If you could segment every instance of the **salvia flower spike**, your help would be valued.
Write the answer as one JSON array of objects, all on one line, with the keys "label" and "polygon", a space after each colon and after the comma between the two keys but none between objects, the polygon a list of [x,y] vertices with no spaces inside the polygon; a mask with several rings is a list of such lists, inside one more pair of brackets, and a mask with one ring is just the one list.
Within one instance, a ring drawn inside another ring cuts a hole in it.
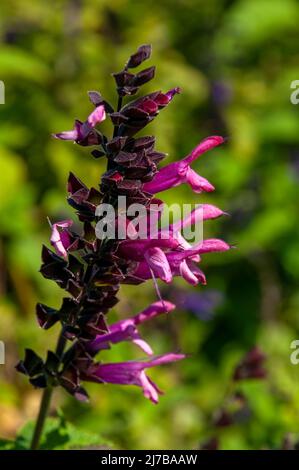
[{"label": "salvia flower spike", "polygon": [[[158,300],[136,315],[109,325],[106,314],[119,302],[117,296],[121,284],[140,284],[153,277],[170,284],[175,276],[180,276],[193,285],[206,283],[205,275],[198,266],[203,253],[228,250],[230,246],[221,240],[211,239],[192,245],[182,236],[181,229],[203,220],[213,219],[225,214],[219,208],[206,204],[191,212],[180,224],[176,222],[169,227],[170,236],[166,239],[161,236],[153,238],[149,236],[142,239],[98,239],[94,231],[97,221],[96,208],[100,203],[110,204],[117,210],[118,196],[126,196],[127,205],[137,202],[147,208],[153,201],[163,207],[163,202],[155,197],[157,193],[187,182],[196,193],[213,191],[215,187],[190,167],[199,156],[224,142],[223,137],[215,136],[204,139],[187,157],[158,169],[158,165],[166,155],[155,149],[155,136],[135,137],[182,91],[177,87],[165,92],[158,90],[136,99],[127,99],[139,91],[141,86],[154,78],[156,68],[151,66],[136,72],[136,68],[151,56],[151,45],[142,45],[127,61],[123,70],[113,75],[117,87],[118,103],[115,110],[97,91],[88,92],[93,108],[85,121],[76,120],[72,130],[54,134],[55,138],[71,141],[84,146],[92,146],[92,156],[107,158],[107,171],[102,175],[98,188],[89,188],[71,172],[68,181],[68,202],[75,211],[82,226],[81,233],[73,232],[73,220],[64,220],[51,223],[50,242],[54,251],[44,246],[42,250],[42,265],[40,271],[43,276],[57,283],[66,292],[59,308],[55,309],[40,303],[36,307],[37,322],[41,328],[48,329],[59,322],[61,326],[61,335],[55,352],[49,351],[46,360],[41,359],[31,348],[26,350],[25,358],[17,366],[18,371],[26,374],[34,387],[43,388],[61,386],[79,400],[88,400],[88,394],[82,386],[82,381],[141,386],[145,397],[156,403],[161,392],[147,375],[147,369],[183,359],[184,354],[170,353],[154,357],[152,347],[141,336],[138,329],[139,325],[174,310],[175,305],[166,300]],[[141,349],[148,358],[137,361],[126,361],[119,363],[103,363],[95,361],[95,357],[101,350],[113,347],[121,341],[129,341]],[[113,129],[110,137],[103,134],[98,127],[106,119],[111,121]],[[117,220],[118,225],[129,226],[130,216]]]}]

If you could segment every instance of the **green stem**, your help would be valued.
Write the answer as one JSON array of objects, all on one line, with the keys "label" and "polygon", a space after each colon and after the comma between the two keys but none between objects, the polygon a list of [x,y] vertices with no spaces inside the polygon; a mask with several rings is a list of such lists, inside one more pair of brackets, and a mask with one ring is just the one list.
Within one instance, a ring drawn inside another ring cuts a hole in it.
[{"label": "green stem", "polygon": [[37,450],[39,446],[40,440],[45,422],[48,412],[50,404],[52,394],[53,390],[53,387],[49,386],[44,390],[42,397],[41,403],[33,435],[30,448],[32,450]]},{"label": "green stem", "polygon": [[[33,450],[38,450],[39,445],[46,419],[49,409],[52,395],[53,391],[53,387],[49,384],[44,391],[42,397],[39,411],[32,438],[30,449]],[[66,343],[66,339],[63,334],[63,331],[61,331],[57,344],[56,351],[57,356],[61,359]]]}]

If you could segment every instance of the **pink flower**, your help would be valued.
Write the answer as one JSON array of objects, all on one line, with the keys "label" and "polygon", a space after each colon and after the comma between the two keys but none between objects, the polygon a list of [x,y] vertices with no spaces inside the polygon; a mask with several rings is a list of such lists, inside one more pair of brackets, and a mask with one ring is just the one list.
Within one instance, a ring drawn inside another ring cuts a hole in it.
[{"label": "pink flower", "polygon": [[97,335],[94,340],[86,344],[86,348],[89,352],[94,353],[100,351],[100,350],[109,348],[110,343],[114,344],[126,340],[130,340],[144,351],[147,355],[152,355],[153,352],[149,344],[141,338],[137,328],[138,325],[147,321],[161,314],[171,312],[175,307],[175,305],[167,301],[157,301],[133,317],[119,321],[109,326],[109,332],[101,335]]},{"label": "pink flower", "polygon": [[157,404],[159,400],[159,394],[163,393],[152,380],[146,375],[145,370],[152,367],[180,360],[185,358],[186,355],[170,353],[161,356],[157,356],[148,361],[130,361],[118,363],[96,364],[91,366],[89,370],[84,375],[83,379],[91,382],[108,383],[123,385],[135,385],[142,388],[144,396],[149,399],[154,403]]},{"label": "pink flower", "polygon": [[118,254],[122,256],[126,259],[129,259],[137,261],[143,260],[145,254],[150,248],[157,247],[167,249],[176,248],[179,244],[175,238],[171,237],[163,239],[148,239],[150,238],[133,240],[128,239],[121,242],[118,249]]},{"label": "pink flower", "polygon": [[[195,285],[199,283],[206,284],[206,280],[203,272],[195,265],[194,261],[199,261],[198,255],[205,253],[221,251],[228,251],[231,247],[226,242],[216,239],[208,239],[190,248],[185,248],[181,250],[173,250],[165,253],[165,257],[160,263],[164,265],[160,267],[161,271],[163,270],[168,273],[170,273],[167,279],[159,275],[157,271],[155,271],[156,276],[166,282],[171,282],[173,276],[181,276],[190,284]],[[147,262],[142,261],[138,266],[134,273],[134,277],[141,280],[150,279],[152,276]]]},{"label": "pink flower", "polygon": [[149,271],[152,270],[156,276],[162,279],[166,282],[171,282],[172,278],[171,270],[169,268],[164,250],[174,249],[178,247],[179,243],[176,239],[170,236],[169,238],[161,239],[150,239],[130,240],[126,240],[120,243],[118,251],[118,254],[126,259],[137,261],[145,261],[148,267]]},{"label": "pink flower", "polygon": [[66,220],[59,222],[52,224],[52,233],[50,239],[51,245],[54,247],[57,254],[65,258],[67,257],[67,250],[72,243],[71,237],[68,230],[69,227],[72,226],[73,222],[72,220]]},{"label": "pink flower", "polygon": [[156,277],[167,283],[171,282],[174,276],[181,276],[190,284],[195,285],[199,283],[206,284],[206,280],[203,272],[199,269],[195,263],[200,261],[200,253],[205,253],[211,251],[225,251],[231,247],[221,240],[205,240],[193,246],[183,237],[181,231],[192,225],[195,225],[205,220],[217,218],[225,214],[221,209],[209,204],[199,205],[182,220],[177,221],[166,229],[158,230],[155,239],[124,241],[120,253],[128,258],[140,262],[134,273],[134,277],[141,280],[150,279],[153,273]]},{"label": "pink flower", "polygon": [[82,122],[78,120],[75,121],[74,128],[73,130],[61,132],[62,133],[53,134],[54,137],[63,140],[67,140],[74,141],[79,144],[84,145],[94,145],[100,142],[94,129],[96,125],[100,123],[106,119],[106,115],[104,105],[98,105],[94,110],[88,117],[86,121]]},{"label": "pink flower", "polygon": [[208,204],[203,204],[199,205],[186,216],[182,221],[180,220],[171,225],[169,230],[175,233],[189,226],[194,225],[202,221],[208,220],[215,219],[223,215],[228,215],[223,211],[214,205]]},{"label": "pink flower", "polygon": [[183,183],[187,183],[190,185],[194,192],[199,193],[203,191],[208,192],[213,191],[214,187],[207,180],[196,173],[190,166],[200,155],[224,142],[223,138],[219,136],[211,136],[204,140],[186,157],[182,160],[177,162],[171,163],[158,171],[158,172],[151,181],[143,185],[143,190],[152,194],[160,192],[179,185]]},{"label": "pink flower", "polygon": [[[171,253],[179,253],[180,257],[183,250],[192,250],[193,248],[183,237],[180,230],[205,220],[217,218],[225,213],[222,210],[210,204],[204,204],[195,208],[183,221],[179,221],[171,225],[168,229],[164,229],[157,231],[157,236],[153,239],[126,240],[120,243],[118,251],[119,255],[131,260],[140,262],[140,265],[135,274],[141,272],[141,277],[149,275],[153,272],[156,277],[161,279],[168,284],[173,280],[173,275],[182,275],[189,283],[193,278],[194,285],[196,276],[197,282],[204,281],[203,275],[199,269],[192,266],[183,259],[179,268],[183,272],[179,274],[177,265],[171,266],[168,258],[172,256]],[[189,256],[189,261],[200,261],[199,255],[195,253]],[[191,276],[190,269],[193,273]]]}]

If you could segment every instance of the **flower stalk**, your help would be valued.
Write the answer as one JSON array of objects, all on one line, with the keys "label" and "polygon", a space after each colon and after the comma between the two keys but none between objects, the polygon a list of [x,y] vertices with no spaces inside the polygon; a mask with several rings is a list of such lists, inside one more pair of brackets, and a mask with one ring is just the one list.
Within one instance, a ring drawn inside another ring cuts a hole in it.
[{"label": "flower stalk", "polygon": [[52,395],[53,391],[53,387],[49,385],[45,388],[43,392],[39,411],[35,426],[33,435],[30,448],[32,450],[37,450],[39,447],[42,434],[45,423],[48,413],[50,405]]},{"label": "flower stalk", "polygon": [[[154,238],[148,235],[139,239],[131,238],[127,232],[125,239],[97,238],[96,226],[98,222],[97,207],[101,204],[110,204],[117,212],[116,225],[126,227],[131,225],[133,218],[128,212],[118,215],[118,197],[126,197],[127,207],[137,203],[146,209],[146,219],[150,217],[152,203],[164,204],[155,194],[187,182],[195,193],[213,191],[214,187],[204,178],[196,173],[190,166],[199,156],[224,142],[221,136],[212,136],[202,141],[186,158],[158,169],[166,154],[155,150],[155,136],[136,137],[181,91],[177,86],[167,92],[155,91],[122,104],[138,92],[141,86],[154,78],[155,67],[149,67],[140,71],[134,72],[151,54],[151,46],[143,45],[129,58],[121,72],[113,74],[118,96],[116,111],[97,91],[89,91],[89,98],[94,108],[85,121],[76,120],[72,130],[58,133],[53,137],[66,141],[71,141],[81,146],[93,146],[92,157],[107,159],[107,171],[102,175],[98,188],[89,188],[74,174],[70,173],[67,187],[69,204],[75,210],[82,228],[81,234],[72,230],[73,221],[69,219],[52,223],[50,241],[54,251],[44,245],[42,252],[42,265],[40,271],[45,278],[54,281],[65,293],[60,308],[56,309],[40,303],[35,307],[39,326],[46,331],[59,321],[62,328],[56,351],[48,351],[45,361],[30,349],[26,349],[24,358],[16,367],[18,371],[28,376],[33,387],[44,389],[41,405],[32,441],[32,449],[38,448],[53,389],[60,386],[79,401],[88,401],[88,394],[81,382],[91,382],[138,386],[142,389],[144,396],[154,403],[158,403],[159,396],[162,392],[146,373],[150,368],[184,359],[184,354],[170,352],[156,357],[151,347],[141,336],[138,330],[139,325],[161,314],[168,314],[176,307],[172,303],[161,299],[128,319],[122,319],[110,326],[106,316],[118,301],[118,293],[122,284],[138,285],[153,278],[156,288],[158,279],[169,284],[177,276],[182,276],[190,285],[206,284],[205,275],[197,265],[204,253],[229,250],[230,246],[221,240],[211,239],[192,245],[185,240],[177,222],[169,227],[170,236],[165,239],[162,232],[157,229],[159,236]],[[146,359],[116,363],[104,363],[96,361],[96,356],[104,349],[109,349],[121,341],[130,341],[147,355]],[[200,221],[217,218],[225,213],[219,209],[206,203],[200,211],[194,211],[181,223],[184,228]],[[110,119],[113,127],[112,137],[105,136],[98,127],[106,119]]]},{"label": "flower stalk", "polygon": [[[50,408],[51,400],[53,392],[53,387],[50,383],[44,390],[42,396],[39,410],[37,418],[35,425],[30,447],[31,450],[38,450],[40,443],[40,441],[47,416]],[[56,350],[57,356],[61,358],[66,344],[66,339],[63,334],[62,330],[58,339]]]}]

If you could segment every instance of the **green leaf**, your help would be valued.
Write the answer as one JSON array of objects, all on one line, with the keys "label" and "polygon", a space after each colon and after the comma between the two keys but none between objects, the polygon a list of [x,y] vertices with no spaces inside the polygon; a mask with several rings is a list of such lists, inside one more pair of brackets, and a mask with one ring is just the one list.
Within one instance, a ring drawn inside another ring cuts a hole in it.
[{"label": "green leaf", "polygon": [[[90,433],[86,431],[78,429],[72,424],[67,422],[61,413],[58,418],[48,418],[45,425],[41,441],[40,449],[49,450],[60,450],[90,448],[107,448],[108,444],[100,435]],[[29,449],[35,423],[31,421],[24,426],[18,434],[15,442],[12,448],[18,450]]]},{"label": "green leaf", "polygon": [[10,440],[0,439],[0,450],[12,450],[14,447],[14,442]]}]

